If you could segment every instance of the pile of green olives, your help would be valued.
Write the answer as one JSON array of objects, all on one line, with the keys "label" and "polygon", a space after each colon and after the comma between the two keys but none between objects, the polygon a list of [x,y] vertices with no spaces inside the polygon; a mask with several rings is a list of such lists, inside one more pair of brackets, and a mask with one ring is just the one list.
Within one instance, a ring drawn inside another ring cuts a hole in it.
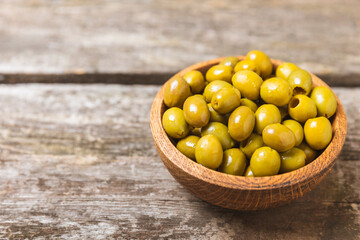
[{"label": "pile of green olives", "polygon": [[178,150],[187,157],[208,168],[229,174],[250,177],[270,176],[296,170],[311,162],[319,155],[319,151],[325,149],[332,139],[332,126],[329,119],[336,113],[337,103],[336,97],[329,87],[321,86],[314,87],[311,75],[305,70],[292,63],[284,62],[275,69],[269,57],[261,51],[253,50],[246,55],[246,59],[241,61],[236,57],[226,57],[219,64],[212,66],[204,73],[196,70],[191,71],[182,76],[175,76],[164,85],[164,103],[167,108],[162,117],[162,123],[165,131],[174,141]]}]

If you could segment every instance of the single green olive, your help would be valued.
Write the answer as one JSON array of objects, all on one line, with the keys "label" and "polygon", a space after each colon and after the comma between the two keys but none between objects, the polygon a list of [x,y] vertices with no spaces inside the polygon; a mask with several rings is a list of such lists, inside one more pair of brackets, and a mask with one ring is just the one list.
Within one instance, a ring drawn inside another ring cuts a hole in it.
[{"label": "single green olive", "polygon": [[229,66],[223,65],[215,65],[208,70],[206,74],[206,79],[209,83],[210,82],[217,80],[222,80],[231,83],[231,79],[233,74],[233,68]]},{"label": "single green olive", "polygon": [[205,99],[207,102],[211,102],[212,98],[215,93],[221,89],[226,88],[233,88],[233,86],[229,83],[224,81],[218,80],[216,80],[210,83],[205,87],[203,95]]},{"label": "single green olive", "polygon": [[257,66],[259,67],[260,71],[260,76],[264,78],[268,76],[272,73],[273,69],[273,65],[270,59],[264,52],[258,50],[254,50],[247,53],[246,59],[254,61]]},{"label": "single green olive", "polygon": [[193,160],[195,160],[195,149],[196,145],[200,138],[197,136],[189,136],[185,138],[180,140],[177,144],[176,146],[179,151],[189,158]]},{"label": "single green olive", "polygon": [[294,120],[289,119],[282,122],[283,125],[287,127],[294,133],[296,141],[295,142],[295,146],[299,146],[302,142],[304,137],[304,133],[303,128],[300,123]]},{"label": "single green olive", "polygon": [[308,119],[316,117],[317,113],[317,109],[315,103],[312,99],[305,95],[295,95],[290,101],[288,105],[288,109],[290,117],[302,123],[306,122]]},{"label": "single green olive", "polygon": [[240,100],[240,105],[242,106],[246,106],[248,107],[255,113],[258,108],[257,104],[251,100],[249,99],[243,98],[241,99]]},{"label": "single green olive", "polygon": [[237,89],[233,88],[223,88],[215,93],[212,98],[211,103],[211,104],[215,111],[216,111],[221,114],[226,114],[231,112],[240,105],[241,94],[240,93]]},{"label": "single green olive", "polygon": [[230,57],[226,57],[218,64],[221,65],[229,66],[233,68],[235,67],[235,66],[239,61],[239,59],[237,57],[233,56],[228,56]]},{"label": "single green olive", "polygon": [[166,106],[170,108],[173,107],[177,107],[182,108],[184,102],[191,94],[190,86],[187,83],[182,77],[177,76],[166,82],[164,86],[164,102]]},{"label": "single green olive", "polygon": [[246,165],[246,158],[243,152],[240,150],[236,148],[232,148],[225,151],[224,150],[223,161],[219,169],[221,172],[233,175],[239,175],[240,177],[244,173]]},{"label": "single green olive", "polygon": [[228,128],[227,126],[219,122],[210,122],[210,123],[201,129],[201,136],[209,135],[213,135],[216,136],[221,143],[223,149],[225,150],[233,147],[235,144],[234,140],[231,137],[229,133]]},{"label": "single green olive", "polygon": [[227,124],[227,118],[226,116],[221,114],[214,110],[211,104],[212,103],[208,103],[208,106],[210,114],[210,122],[219,122],[225,124]]},{"label": "single green olive", "polygon": [[220,141],[213,135],[204,135],[206,136],[201,137],[199,141],[197,143],[195,149],[195,158],[198,163],[202,165],[211,169],[216,169],[221,165],[223,158],[223,150]]},{"label": "single green olive", "polygon": [[311,91],[313,84],[311,75],[306,71],[302,69],[298,69],[298,70],[293,71],[288,78],[288,81],[290,85],[293,92],[293,95],[303,94],[304,95],[308,95]]},{"label": "single green olive", "polygon": [[203,75],[200,71],[194,70],[192,70],[184,75],[183,77],[186,82],[187,82],[191,89],[191,91],[193,94],[197,94],[202,92],[205,87],[205,81]]},{"label": "single green olive", "polygon": [[228,121],[228,126],[229,132],[232,138],[237,141],[242,141],[248,138],[251,134],[254,128],[255,124],[255,115],[251,109],[245,106],[241,106],[237,108],[236,108],[231,114]]},{"label": "single green olive", "polygon": [[260,75],[260,70],[259,68],[254,61],[250,60],[244,60],[237,63],[234,69],[234,72],[237,72],[243,70],[247,70],[252,71],[259,75]]},{"label": "single green olive", "polygon": [[267,103],[269,103],[273,104],[277,106],[283,106],[289,103],[290,100],[292,96],[292,91],[290,85],[288,81],[281,78],[273,77],[275,78],[271,78],[264,81],[260,89],[260,95],[263,100]]},{"label": "single green olive", "polygon": [[263,140],[265,144],[276,150],[280,152],[284,152],[289,150],[295,146],[296,140],[294,133],[287,127],[279,123],[274,123],[276,124],[271,124],[265,127],[262,134]]},{"label": "single green olive", "polygon": [[276,72],[276,77],[282,78],[286,80],[287,80],[290,74],[294,71],[299,69],[300,68],[296,65],[292,63],[288,62],[284,62],[277,67]]},{"label": "single green olive", "polygon": [[306,141],[311,148],[316,150],[320,150],[326,148],[326,147],[330,142],[332,138],[332,127],[330,121],[325,117],[316,117],[318,118],[314,118],[307,120],[304,126],[304,132]]},{"label": "single green olive", "polygon": [[248,138],[240,143],[240,148],[244,153],[249,160],[255,151],[255,150],[265,145],[261,136],[255,133],[252,133],[249,138]]},{"label": "single green olive", "polygon": [[179,139],[183,138],[187,136],[189,132],[189,127],[185,119],[184,114],[182,109],[175,107],[174,107],[167,109],[164,113],[162,119],[162,123],[164,128],[166,132],[169,136],[174,138]]},{"label": "single green olive", "polygon": [[210,113],[207,104],[202,95],[193,95],[186,99],[186,100],[183,107],[184,115],[186,122],[190,125],[194,127],[202,127],[206,125],[209,122],[210,118]]},{"label": "single green olive", "polygon": [[265,176],[269,176],[276,175],[279,171],[281,163],[280,157],[278,152],[275,150],[269,147],[262,147],[258,149],[253,153],[253,154],[250,161],[250,167],[252,171],[254,176],[258,177]]},{"label": "single green olive", "polygon": [[336,95],[328,88],[324,86],[318,86],[313,89],[310,96],[313,101],[315,102],[317,109],[318,116],[323,116],[327,118],[329,118],[335,114],[337,106]]},{"label": "single green olive", "polygon": [[302,150],[298,148],[293,148],[288,151],[281,153],[280,154],[281,162],[280,173],[284,173],[293,171],[302,167],[305,166],[305,162],[306,156],[303,150]]},{"label": "single green olive", "polygon": [[260,88],[263,82],[262,78],[259,75],[252,71],[248,70],[242,70],[237,72],[233,75],[232,80],[233,86],[239,90],[243,98],[244,97],[252,100],[256,100],[259,98],[260,92]]},{"label": "single green olive", "polygon": [[317,155],[317,151],[313,150],[304,140],[298,147],[299,149],[303,150],[306,156],[305,163],[305,164],[309,164],[311,162],[315,159],[316,159]]},{"label": "single green olive", "polygon": [[256,122],[255,127],[255,132],[261,135],[263,130],[267,125],[275,123],[280,123],[282,119],[281,116],[279,109],[274,105],[272,104],[264,104],[259,107],[255,113]]},{"label": "single green olive", "polygon": [[254,175],[250,167],[251,166],[248,166],[245,171],[244,176],[247,177],[254,177]]}]

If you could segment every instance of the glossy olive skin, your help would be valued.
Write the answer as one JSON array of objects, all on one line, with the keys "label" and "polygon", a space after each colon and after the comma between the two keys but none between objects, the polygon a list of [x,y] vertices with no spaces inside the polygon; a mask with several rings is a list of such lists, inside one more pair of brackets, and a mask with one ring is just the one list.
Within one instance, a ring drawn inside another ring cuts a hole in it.
[{"label": "glossy olive skin", "polygon": [[233,88],[224,88],[215,93],[212,98],[211,103],[212,106],[214,110],[221,114],[225,114],[229,113],[239,106],[240,106],[240,102],[241,96],[240,92],[237,89]]},{"label": "glossy olive skin", "polygon": [[306,122],[308,119],[313,118],[317,116],[317,109],[315,103],[312,99],[305,95],[295,95],[291,100],[288,105],[288,110],[290,117],[302,123]]},{"label": "glossy olive skin", "polygon": [[305,162],[306,156],[303,150],[302,150],[298,148],[293,148],[288,151],[281,153],[280,152],[281,165],[280,169],[280,173],[284,173],[293,171],[302,167],[305,166]]},{"label": "glossy olive skin", "polygon": [[327,118],[329,118],[335,114],[337,107],[337,103],[335,94],[328,88],[324,86],[318,86],[313,89],[311,93],[310,98],[315,102],[318,112],[318,116],[323,116]]},{"label": "glossy olive skin", "polygon": [[304,126],[304,132],[306,141],[311,148],[315,150],[320,150],[326,148],[326,147],[330,142],[332,138],[332,127],[330,121],[325,117],[316,117],[318,118],[314,118],[307,120]]},{"label": "glossy olive skin", "polygon": [[227,118],[226,116],[219,113],[214,110],[211,104],[212,103],[208,103],[208,106],[210,114],[210,122],[219,122],[225,124],[227,124]]},{"label": "glossy olive skin", "polygon": [[246,70],[242,70],[237,72],[233,75],[232,80],[233,86],[239,90],[242,96],[251,100],[256,100],[259,98],[260,92],[260,88],[263,82],[262,78],[259,75],[252,71]]},{"label": "glossy olive skin", "polygon": [[239,59],[237,57],[233,56],[228,56],[230,57],[226,57],[218,64],[221,65],[229,66],[233,68],[234,68],[239,61]]},{"label": "glossy olive skin", "polygon": [[299,146],[302,142],[304,138],[304,133],[303,128],[300,123],[294,120],[289,119],[282,122],[283,125],[287,127],[294,133],[296,141],[295,142],[295,146]]},{"label": "glossy olive skin", "polygon": [[294,71],[289,75],[288,80],[289,83],[293,92],[293,95],[302,94],[307,95],[311,92],[313,84],[311,75],[306,71],[302,69],[299,69]]},{"label": "glossy olive skin", "polygon": [[251,109],[245,106],[241,106],[237,108],[236,108],[231,114],[228,121],[228,126],[229,132],[232,138],[237,141],[242,141],[248,138],[251,134],[254,128],[255,124],[255,115]]},{"label": "glossy olive skin", "polygon": [[256,122],[255,127],[255,132],[261,135],[263,130],[267,125],[275,123],[280,123],[282,119],[281,114],[279,110],[275,105],[271,104],[264,104],[259,107],[255,113]]},{"label": "glossy olive skin", "polygon": [[205,87],[203,95],[205,99],[208,103],[211,102],[212,98],[215,93],[221,89],[226,88],[233,88],[233,86],[229,83],[224,81],[218,80],[217,80],[210,83]]},{"label": "glossy olive skin", "polygon": [[189,127],[185,119],[184,114],[182,109],[175,107],[166,110],[163,115],[162,119],[162,123],[164,128],[166,132],[169,136],[174,138],[179,139],[183,138],[187,136],[189,132]]},{"label": "glossy olive skin", "polygon": [[180,140],[177,144],[176,146],[179,151],[189,158],[193,160],[195,160],[195,147],[200,138],[197,136],[189,136],[185,138]]},{"label": "glossy olive skin", "polygon": [[311,162],[315,159],[316,159],[317,155],[317,151],[313,150],[304,140],[298,147],[299,149],[303,150],[306,156],[305,163],[305,164],[309,164]]},{"label": "glossy olive skin", "polygon": [[254,177],[254,175],[250,167],[251,166],[248,166],[245,171],[244,176],[247,177]]},{"label": "glossy olive skin", "polygon": [[223,158],[223,150],[220,141],[213,135],[207,135],[200,138],[200,139],[197,143],[195,149],[195,158],[198,163],[202,165],[211,169],[216,169],[221,165]]},{"label": "glossy olive skin", "polygon": [[213,135],[217,137],[221,144],[223,149],[225,150],[233,147],[235,144],[234,140],[231,137],[229,133],[228,128],[227,126],[221,123],[217,122],[210,122],[210,123],[201,129],[201,136],[209,135]]},{"label": "glossy olive skin", "polygon": [[273,65],[270,60],[270,58],[263,52],[258,50],[254,50],[247,53],[246,59],[254,61],[257,66],[259,67],[260,71],[260,76],[264,78],[270,75],[272,75],[271,74],[273,70]]},{"label": "glossy olive skin", "polygon": [[299,69],[299,67],[292,63],[286,62],[284,62],[277,67],[276,72],[276,77],[282,78],[286,80],[287,80],[290,74],[294,71]]},{"label": "glossy olive skin", "polygon": [[277,106],[283,106],[289,103],[290,100],[292,96],[292,91],[290,85],[288,81],[281,78],[273,77],[275,78],[271,78],[264,81],[260,89],[260,95],[263,100],[267,103],[269,103],[273,104]]},{"label": "glossy olive skin", "polygon": [[257,104],[251,100],[249,99],[243,98],[241,99],[240,100],[240,105],[242,106],[246,106],[248,107],[255,113],[258,108]]},{"label": "glossy olive skin", "polygon": [[243,60],[236,64],[236,66],[234,68],[234,72],[237,72],[243,70],[247,70],[252,71],[259,75],[260,75],[260,70],[259,68],[254,61],[248,60]]},{"label": "glossy olive skin", "polygon": [[191,91],[193,94],[197,94],[202,92],[205,87],[205,81],[203,75],[200,71],[194,70],[187,73],[183,76],[183,79],[187,82],[191,89]]},{"label": "glossy olive skin", "polygon": [[186,100],[183,107],[184,115],[186,122],[190,125],[197,128],[205,126],[209,121],[210,119],[210,113],[207,104],[202,95],[193,95],[186,99]]},{"label": "glossy olive skin", "polygon": [[289,150],[295,146],[296,140],[294,133],[287,127],[279,123],[274,123],[276,124],[271,124],[265,127],[262,134],[263,140],[265,144],[276,150],[280,152],[284,152]]},{"label": "glossy olive skin", "polygon": [[229,66],[223,65],[215,65],[208,70],[206,74],[206,79],[209,83],[210,82],[217,80],[222,80],[231,83],[231,79],[233,74],[233,68]]},{"label": "glossy olive skin", "polygon": [[175,77],[165,83],[164,88],[164,102],[166,106],[170,108],[173,107],[177,107],[182,108],[183,106],[184,101],[191,95],[191,92],[190,87],[184,79],[180,77]]},{"label": "glossy olive skin", "polygon": [[249,138],[248,138],[240,143],[240,148],[244,153],[249,160],[255,151],[255,150],[265,145],[261,136],[255,133],[252,133]]},{"label": "glossy olive skin", "polygon": [[246,165],[246,158],[243,152],[240,150],[236,148],[232,148],[225,151],[224,150],[223,161],[219,169],[221,172],[233,175],[237,175],[240,176],[244,173]]},{"label": "glossy olive skin", "polygon": [[258,149],[253,153],[253,154],[250,161],[250,167],[252,171],[254,176],[258,177],[265,176],[269,176],[276,175],[279,171],[281,162],[279,154],[277,151],[269,147],[262,147]]}]

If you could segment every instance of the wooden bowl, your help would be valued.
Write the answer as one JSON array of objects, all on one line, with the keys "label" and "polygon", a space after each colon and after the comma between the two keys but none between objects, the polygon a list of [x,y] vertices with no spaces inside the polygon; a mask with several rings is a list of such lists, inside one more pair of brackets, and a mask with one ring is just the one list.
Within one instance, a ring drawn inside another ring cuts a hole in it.
[{"label": "wooden bowl", "polygon": [[[163,102],[163,86],[156,96],[151,109],[150,123],[154,141],[158,152],[164,164],[175,179],[198,197],[209,203],[226,208],[238,210],[258,210],[283,205],[302,196],[314,188],[329,173],[333,166],[337,157],[340,153],[346,137],[347,125],[346,117],[343,106],[337,97],[337,113],[332,117],[333,137],[331,142],[318,158],[309,164],[297,170],[288,173],[266,177],[259,177],[251,178],[226,174],[209,169],[188,158],[179,151],[177,149],[167,135],[162,126],[162,115],[166,108]],[[182,75],[192,70],[200,70],[204,75],[210,67],[219,63],[224,58],[218,58],[213,60],[202,62],[188,67],[173,76]],[[313,80],[314,86],[329,86],[311,73]],[[275,69],[283,62],[271,59]],[[244,59],[244,56],[239,56],[240,61]]]}]

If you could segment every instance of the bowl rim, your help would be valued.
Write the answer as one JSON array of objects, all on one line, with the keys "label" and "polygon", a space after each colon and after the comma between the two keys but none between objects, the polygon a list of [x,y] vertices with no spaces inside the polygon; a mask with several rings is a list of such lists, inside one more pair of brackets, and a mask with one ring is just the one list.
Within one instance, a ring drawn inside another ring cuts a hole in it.
[{"label": "bowl rim", "polygon": [[[332,124],[333,137],[330,143],[317,158],[305,166],[294,171],[273,176],[259,177],[251,177],[237,176],[219,172],[205,167],[188,158],[179,151],[167,135],[162,126],[162,115],[165,109],[163,98],[164,84],[157,94],[151,107],[150,120],[150,124],[153,138],[159,152],[161,152],[167,159],[187,173],[198,179],[212,184],[231,189],[252,190],[267,190],[296,185],[300,186],[306,182],[315,181],[315,177],[323,175],[328,169],[333,166],[337,157],[340,153],[346,137],[347,129],[347,123],[345,111],[341,103],[336,95],[337,105],[337,109]],[[182,70],[173,75],[168,81],[177,76],[182,76],[186,73],[192,70],[197,70],[210,67],[218,63],[226,57],[221,57],[214,59],[197,63]],[[313,79],[313,86],[325,86],[332,90],[328,85],[315,75],[309,72]],[[274,67],[274,71],[280,64],[285,62],[275,59],[270,59]],[[244,60],[246,56],[237,56],[240,60]]]}]

